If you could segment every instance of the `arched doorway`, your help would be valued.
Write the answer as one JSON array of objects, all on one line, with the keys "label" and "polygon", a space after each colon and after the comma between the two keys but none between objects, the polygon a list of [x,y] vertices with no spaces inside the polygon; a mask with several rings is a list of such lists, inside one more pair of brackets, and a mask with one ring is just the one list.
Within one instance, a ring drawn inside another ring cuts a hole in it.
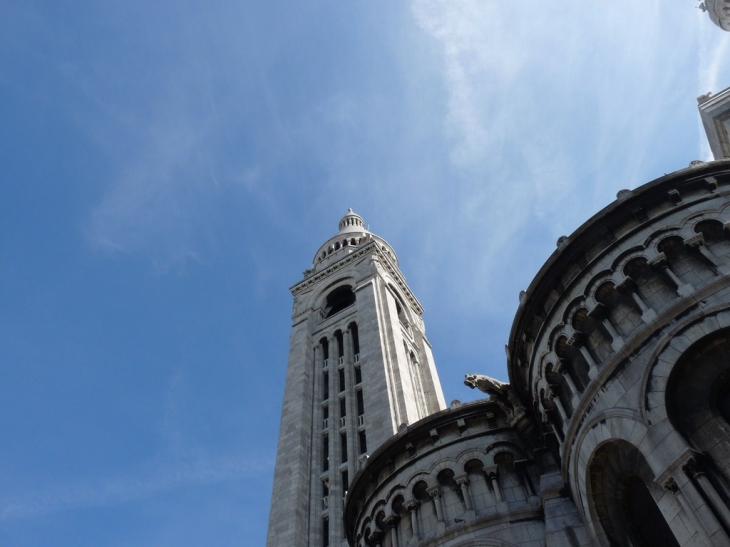
[{"label": "arched doorway", "polygon": [[589,465],[590,500],[608,544],[619,547],[680,547],[655,500],[663,494],[660,488],[652,482],[653,473],[637,448],[625,441],[618,440],[607,443],[598,448]]}]

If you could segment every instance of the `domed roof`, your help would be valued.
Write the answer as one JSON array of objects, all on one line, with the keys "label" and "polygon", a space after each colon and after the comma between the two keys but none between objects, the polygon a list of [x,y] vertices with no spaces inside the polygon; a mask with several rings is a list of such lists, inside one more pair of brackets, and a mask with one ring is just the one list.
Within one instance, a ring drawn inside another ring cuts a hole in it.
[{"label": "domed roof", "polygon": [[350,208],[345,216],[339,221],[339,232],[322,245],[315,255],[313,262],[313,268],[318,269],[337,261],[361,246],[371,242],[377,242],[378,246],[397,264],[397,258],[394,251],[387,242],[369,231],[365,226],[364,219]]},{"label": "domed roof", "polygon": [[366,232],[364,220],[349,207],[347,214],[339,221],[339,233],[358,232]]}]

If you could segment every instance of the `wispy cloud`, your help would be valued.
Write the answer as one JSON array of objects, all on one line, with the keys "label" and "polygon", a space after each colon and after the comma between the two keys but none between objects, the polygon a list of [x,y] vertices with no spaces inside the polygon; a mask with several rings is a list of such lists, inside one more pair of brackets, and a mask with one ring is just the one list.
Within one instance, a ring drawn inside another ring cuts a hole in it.
[{"label": "wispy cloud", "polygon": [[91,243],[98,248],[117,252],[146,254],[162,267],[187,259],[198,260],[200,219],[205,215],[206,207],[215,196],[219,185],[215,172],[215,165],[209,153],[210,124],[206,116],[188,108],[188,99],[181,92],[163,94],[166,105],[154,119],[136,122],[132,131],[119,131],[135,144],[129,145],[129,154],[119,162],[117,171],[105,185],[108,189],[102,200],[92,212],[88,233]]},{"label": "wispy cloud", "polygon": [[[451,171],[438,174],[448,179],[448,199],[459,199],[458,215],[445,221],[444,226],[457,226],[470,237],[458,237],[440,224],[437,246],[450,254],[434,275],[443,278],[443,265],[450,265],[461,279],[458,294],[468,295],[462,305],[476,309],[501,309],[502,298],[489,289],[490,282],[505,274],[505,265],[514,260],[527,267],[524,284],[548,255],[524,257],[523,250],[537,239],[544,244],[577,228],[588,216],[610,202],[618,189],[634,187],[668,171],[685,166],[683,158],[672,157],[668,166],[656,149],[667,147],[679,104],[692,109],[696,83],[686,76],[694,71],[691,44],[699,32],[692,24],[693,10],[687,10],[688,25],[668,14],[659,0],[642,3],[619,1],[597,9],[579,1],[548,5],[534,1],[521,4],[434,0],[414,0],[411,4],[416,25],[440,45],[447,105],[445,127],[449,137]],[[724,58],[725,45],[711,52],[708,73],[716,74]],[[706,20],[701,32],[713,32]]]},{"label": "wispy cloud", "polygon": [[266,459],[253,459],[230,457],[220,457],[189,462],[165,462],[143,471],[137,474],[68,484],[59,484],[43,489],[19,495],[0,498],[0,521],[5,521],[30,517],[81,508],[109,506],[151,497],[180,487],[246,479],[262,473],[272,472],[273,462]]}]

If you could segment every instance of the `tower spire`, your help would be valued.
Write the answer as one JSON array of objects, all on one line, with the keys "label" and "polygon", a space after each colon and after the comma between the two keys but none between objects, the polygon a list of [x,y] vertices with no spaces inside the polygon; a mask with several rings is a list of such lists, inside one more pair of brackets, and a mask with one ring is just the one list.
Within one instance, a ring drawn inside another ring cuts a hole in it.
[{"label": "tower spire", "polygon": [[385,240],[367,230],[363,219],[350,208],[339,223],[339,231],[319,248],[303,280],[291,287],[294,298],[293,322],[274,480],[267,546],[319,547],[340,545],[343,535],[341,515],[348,486],[370,453],[395,434],[401,424],[410,424],[446,407],[422,318],[423,309],[405,282],[394,251]]}]

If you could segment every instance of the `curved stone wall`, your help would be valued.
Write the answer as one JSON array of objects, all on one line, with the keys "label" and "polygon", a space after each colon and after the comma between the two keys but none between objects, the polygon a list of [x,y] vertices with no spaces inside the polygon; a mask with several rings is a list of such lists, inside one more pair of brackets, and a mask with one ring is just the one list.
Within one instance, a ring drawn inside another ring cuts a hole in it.
[{"label": "curved stone wall", "polygon": [[[496,403],[484,400],[450,408],[402,429],[397,436],[376,451],[353,482],[347,499],[345,521],[349,544],[356,547],[373,546],[387,547],[481,545],[544,545],[546,534],[545,503],[557,509],[556,514],[574,516],[571,524],[579,524],[576,511],[570,502],[560,497],[550,479],[556,475],[557,468],[549,454],[535,450],[529,433],[512,426]],[[575,538],[581,537],[581,529],[569,530]],[[555,525],[564,535],[566,525]]]},{"label": "curved stone wall", "polygon": [[530,404],[537,427],[549,436],[564,479],[582,513],[595,545],[653,544],[641,536],[648,530],[667,545],[727,545],[730,528],[729,491],[730,427],[728,423],[730,387],[730,215],[730,161],[697,165],[664,177],[630,192],[622,191],[616,201],[588,221],[560,245],[524,294],[509,338],[509,371],[512,387]]}]

